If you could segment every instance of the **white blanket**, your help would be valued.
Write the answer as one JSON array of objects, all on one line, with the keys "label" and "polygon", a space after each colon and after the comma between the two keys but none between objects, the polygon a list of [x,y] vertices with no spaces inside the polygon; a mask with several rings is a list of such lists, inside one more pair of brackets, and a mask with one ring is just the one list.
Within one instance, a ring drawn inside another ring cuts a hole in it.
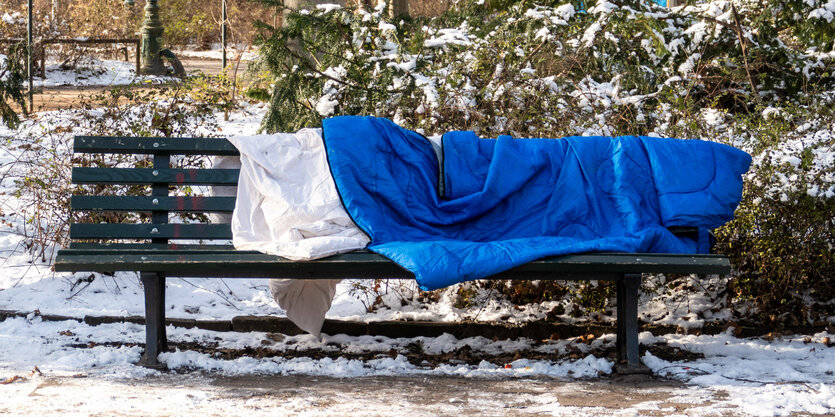
[{"label": "white blanket", "polygon": [[281,134],[250,136],[237,136],[229,139],[241,153],[241,170],[237,192],[237,201],[232,221],[233,243],[238,250],[255,250],[296,260],[316,259],[365,247],[369,241],[368,237],[354,224],[342,205],[329,169],[320,129],[304,129],[294,134]]},{"label": "white blanket", "polygon": [[[214,168],[240,168],[236,207],[231,220],[234,246],[241,250],[254,250],[295,260],[310,260],[364,248],[370,239],[356,226],[343,207],[328,165],[321,129],[303,129],[294,134],[282,133],[269,135],[237,136],[228,139],[241,153],[240,159],[225,157],[215,160]],[[281,308],[285,310],[289,319],[305,331],[318,336],[340,280],[271,279],[269,284],[272,295]],[[235,195],[233,187],[214,187],[214,195]],[[437,156],[441,159],[440,137],[429,137]]]},{"label": "white blanket", "polygon": [[[241,153],[240,162],[230,158],[224,158],[215,162],[215,168],[241,168],[237,192],[237,202],[232,218],[233,244],[239,250],[255,250],[295,260],[311,260],[363,248],[368,244],[369,239],[353,222],[343,208],[328,166],[320,129],[304,129],[294,134],[282,134],[233,137],[229,139]],[[302,329],[316,336],[320,333],[326,312],[330,308],[338,280],[272,279],[269,288],[275,300],[291,320]],[[231,190],[216,190],[215,194],[220,194]]]}]

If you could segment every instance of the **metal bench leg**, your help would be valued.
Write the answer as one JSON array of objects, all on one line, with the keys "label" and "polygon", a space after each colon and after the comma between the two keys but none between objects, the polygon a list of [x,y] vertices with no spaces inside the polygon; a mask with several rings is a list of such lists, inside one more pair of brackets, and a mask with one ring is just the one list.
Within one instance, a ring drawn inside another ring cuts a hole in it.
[{"label": "metal bench leg", "polygon": [[627,361],[617,365],[616,371],[620,374],[649,373],[649,369],[640,363],[639,354],[638,329],[638,291],[641,280],[641,274],[624,274],[623,278],[617,281],[617,339],[616,343],[621,361]]},{"label": "metal bench leg", "polygon": [[165,364],[158,361],[158,355],[168,349],[165,325],[165,276],[161,274],[150,272],[141,272],[140,277],[144,288],[145,298],[146,347],[143,357],[140,359],[140,365],[151,368],[160,369],[165,369]]}]

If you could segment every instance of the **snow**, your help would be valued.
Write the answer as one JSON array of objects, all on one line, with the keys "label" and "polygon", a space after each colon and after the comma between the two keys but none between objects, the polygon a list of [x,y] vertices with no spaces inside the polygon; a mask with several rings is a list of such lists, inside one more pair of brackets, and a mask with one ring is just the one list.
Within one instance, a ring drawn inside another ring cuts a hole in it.
[{"label": "snow", "polygon": [[564,4],[554,9],[546,8],[539,6],[526,10],[524,17],[536,20],[548,20],[552,25],[556,25],[560,26],[567,25],[569,20],[575,15],[575,10],[572,4],[568,3],[569,4]]},{"label": "snow", "polygon": [[823,4],[819,8],[815,9],[809,13],[808,18],[811,19],[823,19],[827,22],[832,22],[835,17],[835,0],[829,0],[827,3]]},{"label": "snow", "polygon": [[3,22],[9,25],[14,25],[18,23],[23,23],[26,21],[23,17],[19,12],[15,12],[10,14],[6,11],[0,18]]},{"label": "snow", "polygon": [[417,86],[421,88],[423,92],[427,103],[429,104],[430,108],[437,108],[439,105],[439,96],[434,81],[428,77],[417,73],[411,73],[411,75],[414,79]]},{"label": "snow", "polygon": [[383,31],[395,31],[398,29],[395,25],[381,21],[379,22],[378,28]]},{"label": "snow", "polygon": [[581,40],[582,44],[586,47],[590,47],[594,41],[596,35],[601,29],[600,23],[596,22],[588,27],[584,33]]},{"label": "snow", "polygon": [[59,64],[47,62],[45,79],[35,75],[33,81],[34,87],[81,86],[124,85],[143,82],[159,83],[176,79],[171,77],[144,75],[137,76],[135,63],[115,60],[103,60],[90,58],[75,69],[62,70]]},{"label": "snow", "polygon": [[575,11],[574,7],[571,3],[567,3],[557,7],[555,11],[566,21],[570,19],[575,15]]},{"label": "snow", "polygon": [[618,8],[618,6],[606,0],[599,0],[593,7],[589,9],[589,13],[594,14],[601,14],[606,15],[610,14]]},{"label": "snow", "polygon": [[[218,60],[222,59],[222,44],[218,43],[213,43],[210,48],[197,50],[199,49],[195,46],[184,49],[176,49],[173,51],[177,57],[182,57],[213,59]],[[241,51],[233,45],[227,45],[227,58],[230,59],[236,58],[239,54],[242,54],[241,60],[245,61],[249,61],[253,60],[257,57],[258,51],[256,47],[249,47],[245,50]]]},{"label": "snow", "polygon": [[4,81],[8,78],[9,74],[8,75],[6,64],[7,66],[8,59],[6,55],[0,54],[0,82]]},{"label": "snow", "polygon": [[[48,377],[84,374],[98,391],[115,387],[112,396],[125,394],[124,380],[167,379],[170,375],[137,366],[144,340],[144,327],[129,322],[92,326],[76,320],[44,321],[41,314],[62,315],[78,319],[88,316],[134,316],[144,314],[142,289],[136,274],[120,272],[113,275],[52,273],[47,260],[33,259],[27,251],[26,218],[30,208],[11,196],[20,164],[27,162],[26,138],[48,131],[56,138],[55,157],[67,157],[69,137],[86,132],[78,117],[101,114],[101,110],[39,113],[15,131],[0,126],[0,137],[10,141],[0,154],[0,186],[3,227],[0,231],[0,252],[4,254],[0,271],[0,309],[33,312],[27,317],[13,317],[0,322],[0,378],[25,373],[37,366]],[[340,378],[390,377],[465,378],[472,380],[538,380],[569,379],[572,385],[587,381],[608,382],[614,365],[610,357],[594,356],[601,349],[613,349],[614,335],[608,334],[586,343],[578,338],[558,340],[492,340],[482,337],[459,339],[448,334],[436,337],[394,338],[379,336],[326,335],[322,340],[306,335],[295,336],[207,331],[168,326],[167,331],[173,344],[197,343],[215,349],[267,349],[274,355],[225,359],[221,355],[181,348],[160,357],[172,369],[187,375],[202,374],[226,376],[293,375]],[[731,334],[640,336],[644,348],[674,347],[693,354],[694,359],[667,360],[648,351],[641,360],[659,376],[685,384],[675,395],[677,402],[705,402],[688,415],[744,414],[748,415],[835,414],[835,349],[824,341],[833,334],[822,332],[810,336],[795,335],[769,340],[762,338],[738,338]],[[477,293],[477,309],[454,308],[455,289],[441,292],[437,303],[420,303],[412,295],[418,292],[413,282],[387,283],[383,293],[373,292],[374,281],[352,280],[341,283],[328,318],[366,322],[385,320],[472,321],[518,324],[538,320],[566,304],[561,300],[517,307],[504,303],[488,291]],[[273,302],[264,279],[219,280],[183,277],[167,280],[169,317],[205,320],[229,320],[240,315],[285,315]],[[645,281],[646,287],[659,289],[642,294],[640,316],[644,322],[695,331],[715,320],[730,320],[731,311],[719,295],[727,288],[727,277],[690,277],[668,294],[665,276],[650,276]],[[790,170],[806,164],[814,168],[805,179],[792,172],[779,173],[785,181],[771,192],[780,193],[809,182],[802,192],[829,198],[835,196],[833,172],[835,153],[831,147],[833,126],[812,123],[797,129],[801,134],[758,156],[754,164],[774,164]],[[622,90],[618,78],[600,82],[590,77],[582,81],[573,96],[581,109],[640,103],[644,95]],[[409,362],[409,347],[417,345],[428,355],[443,355],[463,349],[489,356],[520,354],[520,358],[506,363],[488,358],[475,364],[448,358],[435,365]],[[230,113],[230,122],[219,122],[222,134],[252,134],[257,130],[266,106],[243,104],[241,110]],[[440,99],[435,79],[415,72],[416,57],[405,56],[387,63],[408,73],[422,90],[428,107],[437,106]],[[330,68],[322,96],[314,101],[317,112],[331,114],[338,103],[335,85],[344,70]],[[590,410],[561,406],[554,397],[538,396],[539,404],[524,411],[576,416]],[[25,410],[23,387],[33,391],[26,381],[0,386],[0,395],[7,395],[15,406]],[[624,405],[626,415],[650,409],[669,414],[677,411],[656,401]],[[700,115],[708,125],[720,129],[727,116],[720,110],[704,109]],[[184,398],[205,398],[205,391],[198,388],[169,390]],[[433,38],[467,39],[465,30],[459,28]],[[553,360],[528,360],[526,353],[554,354]],[[318,357],[296,356],[295,352],[309,350],[329,353]],[[602,323],[613,321],[611,308],[595,316]],[[586,319],[560,314],[559,319],[571,324]],[[606,124],[601,120],[589,133],[606,133]],[[374,312],[366,312],[379,294],[380,302]],[[548,78],[541,83],[555,89],[561,88]],[[781,112],[777,108],[764,110],[775,117]],[[669,78],[668,83],[682,81],[678,76]],[[522,68],[522,72],[534,77],[535,72]],[[128,76],[112,76],[122,83]],[[198,129],[195,134],[217,133]]]},{"label": "snow", "polygon": [[641,343],[666,343],[671,346],[684,347],[689,351],[703,354],[705,358],[692,361],[665,361],[646,352],[642,360],[655,374],[682,380],[692,384],[727,391],[732,397],[731,402],[739,407],[744,414],[761,416],[790,415],[794,413],[830,414],[835,410],[835,349],[822,344],[825,338],[832,338],[831,334],[823,332],[814,335],[810,338],[791,336],[770,342],[762,339],[738,339],[731,335],[699,336],[675,335],[655,337],[648,333],[642,333],[640,337]]},{"label": "snow", "polygon": [[342,8],[342,6],[338,4],[327,3],[325,4],[319,4],[315,7],[325,13],[328,13]]},{"label": "snow", "polygon": [[701,58],[701,53],[693,53],[678,67],[678,71],[681,75],[686,76],[693,72],[696,65]]},{"label": "snow", "polygon": [[[227,375],[300,374],[346,378],[387,375],[457,376],[469,378],[546,376],[565,378],[587,378],[612,373],[613,362],[589,355],[579,359],[569,359],[555,362],[538,360],[518,359],[506,364],[494,364],[484,360],[475,365],[451,362],[434,367],[413,365],[405,357],[410,345],[421,344],[428,355],[449,352],[462,346],[470,346],[473,352],[510,353],[529,350],[533,341],[521,340],[517,343],[493,342],[483,338],[458,339],[446,334],[435,338],[427,337],[392,339],[380,336],[326,336],[321,340],[310,335],[284,336],[278,341],[273,341],[268,334],[257,332],[242,333],[222,332],[167,326],[168,339],[171,343],[196,342],[216,345],[218,349],[249,349],[267,346],[276,353],[313,349],[347,354],[369,352],[377,352],[386,357],[367,360],[352,359],[344,357],[315,359],[307,357],[286,358],[278,356],[264,358],[242,357],[232,360],[220,359],[204,353],[178,350],[161,354],[160,358],[171,370],[199,370]],[[136,365],[143,349],[135,344],[144,342],[144,326],[131,323],[104,324],[92,326],[72,320],[51,322],[33,314],[26,318],[8,318],[0,323],[0,372],[24,372],[36,366],[44,373],[69,374],[82,371],[97,375],[128,375],[138,377],[154,372]]]},{"label": "snow", "polygon": [[339,104],[339,101],[334,99],[327,95],[323,95],[317,102],[315,108],[318,114],[324,117],[333,116],[335,107]]},{"label": "snow", "polygon": [[[62,69],[59,62],[48,60],[46,64],[46,78],[41,78],[39,73],[35,74],[33,81],[34,87],[85,86],[97,86],[126,85],[134,83],[159,83],[177,80],[173,77],[143,75],[137,76],[135,62],[86,57],[74,69]],[[217,43],[207,50],[182,49],[175,51],[175,56],[186,57],[220,60],[222,56],[222,45]],[[257,54],[257,50],[250,48],[242,52],[242,60],[246,61],[253,60]],[[227,49],[227,58],[232,59],[237,57],[240,52],[230,45]],[[2,67],[3,58],[0,58],[0,67]]]},{"label": "snow", "polygon": [[472,44],[466,33],[456,28],[451,29],[444,29],[438,30],[437,34],[424,42],[424,46],[431,48],[440,47],[444,47],[451,44],[465,46]]},{"label": "snow", "polygon": [[[223,376],[296,375],[342,378],[419,376],[426,378],[449,377],[478,379],[545,378],[595,380],[612,373],[613,362],[587,354],[579,358],[553,361],[524,359],[524,352],[531,351],[532,340],[492,341],[482,338],[457,339],[449,336],[392,339],[380,336],[326,335],[321,341],[309,335],[277,337],[259,332],[237,333],[167,327],[171,343],[195,342],[225,349],[268,348],[277,355],[260,358],[245,356],[229,360],[206,353],[182,349],[164,353],[160,357],[172,370],[189,373],[197,371]],[[676,393],[679,399],[715,395],[712,401],[690,415],[713,415],[730,407],[737,408],[735,414],[764,416],[803,413],[827,414],[835,412],[835,348],[825,346],[822,341],[831,334],[819,333],[806,340],[800,336],[789,336],[771,341],[760,339],[740,339],[728,334],[708,336],[680,335],[653,336],[643,332],[639,339],[644,346],[663,344],[699,354],[705,358],[686,361],[666,361],[646,351],[641,361],[661,377],[679,380],[692,387]],[[27,317],[8,318],[0,323],[0,375],[24,374],[35,367],[47,376],[65,376],[81,374],[94,381],[104,378],[160,378],[163,374],[136,365],[142,350],[138,344],[144,340],[144,327],[130,322],[92,326],[72,320],[49,322],[34,314]],[[494,363],[486,360],[473,364],[446,361],[435,366],[411,364],[406,357],[408,345],[421,344],[427,353],[449,352],[461,346],[470,346],[473,352],[522,352],[523,358],[506,363]],[[284,357],[280,353],[308,350],[342,353],[317,359],[304,356]],[[575,338],[542,344],[537,350],[559,351],[558,345],[585,346]],[[608,335],[592,342],[593,346],[612,346],[615,337]],[[370,359],[355,359],[348,356],[360,352],[379,352]],[[15,389],[13,385],[0,388],[0,392]],[[649,405],[626,407],[635,410]]]}]

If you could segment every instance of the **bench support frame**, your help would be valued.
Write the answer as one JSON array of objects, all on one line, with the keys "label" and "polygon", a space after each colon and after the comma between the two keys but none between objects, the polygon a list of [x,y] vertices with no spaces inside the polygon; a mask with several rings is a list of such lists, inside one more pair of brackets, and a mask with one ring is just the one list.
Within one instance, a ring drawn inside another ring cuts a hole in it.
[{"label": "bench support frame", "polygon": [[621,361],[616,368],[617,373],[622,374],[649,373],[649,369],[640,363],[639,354],[638,325],[638,290],[642,279],[642,274],[624,274],[622,279],[617,280],[617,335],[616,344]]},{"label": "bench support frame", "polygon": [[[649,369],[640,363],[638,332],[638,292],[642,277],[642,274],[624,274],[617,280],[617,332],[616,345],[620,360],[616,367],[616,373],[623,374],[650,373]],[[139,363],[143,366],[156,369],[165,369],[166,365],[157,358],[159,354],[168,350],[167,338],[165,324],[165,275],[161,273],[149,272],[141,272],[140,276],[144,289],[145,297],[146,327],[146,349]]]},{"label": "bench support frame", "polygon": [[141,272],[140,276],[144,289],[145,301],[146,349],[140,361],[141,366],[157,369],[165,369],[166,365],[158,360],[159,354],[168,350],[167,338],[165,324],[165,278],[164,274],[149,272]]}]

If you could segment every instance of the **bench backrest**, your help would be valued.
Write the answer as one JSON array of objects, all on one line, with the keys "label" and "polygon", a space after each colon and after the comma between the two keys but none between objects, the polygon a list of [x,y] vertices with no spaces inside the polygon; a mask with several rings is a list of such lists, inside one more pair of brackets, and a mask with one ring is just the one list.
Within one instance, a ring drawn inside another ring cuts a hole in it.
[{"label": "bench backrest", "polygon": [[238,151],[228,140],[220,138],[158,138],[77,136],[74,140],[74,152],[88,154],[127,154],[148,155],[152,162],[151,168],[72,167],[72,183],[82,185],[151,185],[150,195],[140,196],[73,195],[71,199],[72,211],[117,212],[139,212],[150,213],[151,222],[135,224],[121,223],[73,223],[70,227],[70,239],[78,240],[149,240],[153,243],[168,243],[169,239],[231,240],[231,224],[185,224],[169,223],[169,213],[176,212],[206,213],[219,212],[233,212],[236,197],[171,196],[169,192],[171,186],[199,185],[204,186],[236,186],[238,181],[239,169],[177,169],[171,167],[171,155],[239,155]]},{"label": "bench backrest", "polygon": [[[149,155],[153,165],[149,168],[124,168],[74,167],[72,171],[73,184],[96,185],[151,185],[151,191],[149,196],[125,196],[79,195],[72,196],[71,207],[72,211],[116,212],[143,212],[151,214],[151,223],[75,223],[70,225],[70,239],[75,240],[149,240],[154,244],[166,244],[171,239],[198,240],[232,240],[231,224],[227,223],[211,223],[189,224],[169,223],[169,214],[173,212],[208,213],[231,213],[234,209],[236,197],[169,196],[170,186],[200,185],[205,186],[237,186],[239,169],[183,169],[171,168],[171,155],[235,156],[240,154],[226,138],[169,138],[77,136],[74,140],[74,152],[89,154],[126,154]],[[670,227],[671,231],[679,235],[698,235],[696,228],[680,227]]]}]

